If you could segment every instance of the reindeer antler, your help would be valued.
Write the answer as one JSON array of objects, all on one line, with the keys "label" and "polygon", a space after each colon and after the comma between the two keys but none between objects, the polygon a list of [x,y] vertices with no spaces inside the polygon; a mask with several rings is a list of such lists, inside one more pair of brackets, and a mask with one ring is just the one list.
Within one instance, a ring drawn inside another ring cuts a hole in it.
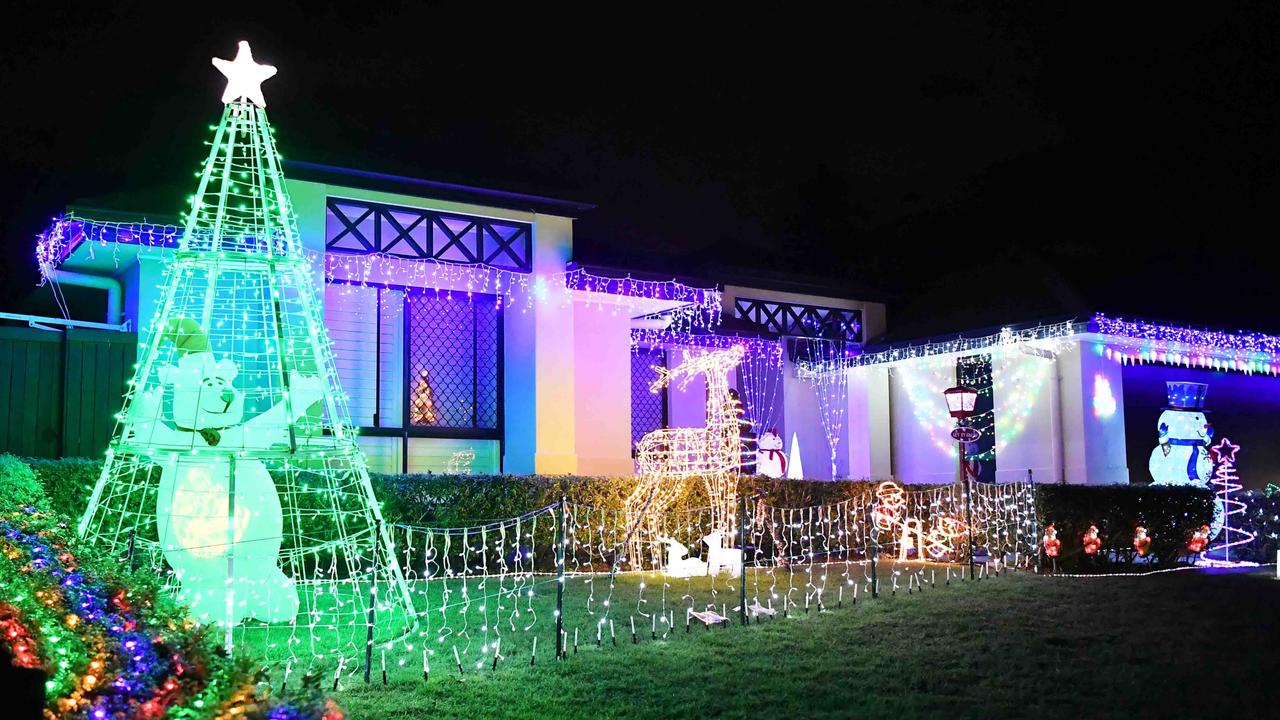
[{"label": "reindeer antler", "polygon": [[681,364],[674,368],[668,368],[661,366],[651,366],[659,376],[650,385],[650,392],[656,392],[672,384],[677,378],[681,378],[679,389],[683,390],[694,377],[701,374],[724,374],[741,362],[744,352],[743,347],[735,345],[727,349],[711,352],[704,352],[698,355],[691,355],[687,349],[683,351]]},{"label": "reindeer antler", "polygon": [[650,367],[657,373],[657,378],[650,384],[649,388],[650,392],[655,393],[667,386],[677,376],[679,368],[675,370],[670,369],[663,366],[654,365]]}]

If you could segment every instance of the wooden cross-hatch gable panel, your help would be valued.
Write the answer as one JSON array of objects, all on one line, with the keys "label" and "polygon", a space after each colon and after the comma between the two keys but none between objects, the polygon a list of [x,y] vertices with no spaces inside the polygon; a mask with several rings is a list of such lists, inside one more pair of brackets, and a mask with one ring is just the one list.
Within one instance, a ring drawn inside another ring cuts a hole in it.
[{"label": "wooden cross-hatch gable panel", "polygon": [[862,342],[862,315],[860,310],[807,305],[749,298],[739,297],[735,299],[735,316],[752,322],[775,334],[856,342]]},{"label": "wooden cross-hatch gable panel", "polygon": [[402,207],[349,199],[328,198],[326,217],[326,249],[331,252],[358,254],[381,253],[398,257],[464,264],[479,264],[516,272],[532,272],[533,234],[531,224],[462,215],[419,208]]}]

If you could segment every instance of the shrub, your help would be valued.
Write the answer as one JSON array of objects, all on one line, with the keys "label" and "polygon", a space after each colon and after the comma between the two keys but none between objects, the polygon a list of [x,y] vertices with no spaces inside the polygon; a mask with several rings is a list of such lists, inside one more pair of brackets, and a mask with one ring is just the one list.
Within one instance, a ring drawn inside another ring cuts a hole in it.
[{"label": "shrub", "polygon": [[[422,474],[373,474],[371,479],[386,522],[421,526],[462,527],[511,518],[550,505],[564,496],[579,504],[620,512],[638,479],[631,476],[598,477],[578,476]],[[1041,528],[1053,521],[1063,543],[1058,569],[1075,570],[1085,567],[1080,538],[1091,523],[1098,525],[1103,542],[1102,556],[1113,553],[1120,561],[1131,561],[1133,529],[1140,524],[1147,528],[1152,539],[1151,551],[1162,565],[1173,563],[1182,554],[1192,531],[1213,519],[1213,491],[1185,487],[1037,485],[1037,514]],[[0,492],[27,497],[42,485],[51,508],[73,519],[82,515],[102,462],[90,459],[29,460],[34,477],[21,461],[9,456],[0,458],[0,477],[15,476]],[[741,479],[739,491],[776,507],[802,507],[837,503],[873,492],[878,481],[824,481],[777,479],[752,475]],[[1280,495],[1268,499],[1260,493],[1243,493],[1241,499],[1249,503],[1248,517],[1258,537],[1249,547],[1250,558],[1264,562],[1276,552],[1275,516],[1280,515]],[[707,506],[705,485],[696,479],[689,482],[671,509],[678,512]],[[316,536],[323,536],[325,528],[308,528]]]},{"label": "shrub", "polygon": [[79,541],[63,519],[31,507],[40,494],[34,473],[11,457],[0,457],[0,487],[4,487],[4,502],[22,506],[0,511],[0,641],[1,655],[20,668],[43,671],[44,677],[27,675],[26,680],[42,690],[47,717],[163,717],[196,719],[234,717],[256,720],[291,718],[299,720],[341,720],[342,711],[321,696],[318,676],[310,676],[288,699],[273,696],[259,665],[249,658],[230,658],[219,644],[220,634],[212,627],[197,626],[161,586],[162,579],[149,571],[132,572],[125,563]]},{"label": "shrub", "polygon": [[[1187,553],[1186,545],[1193,532],[1203,524],[1212,523],[1214,502],[1212,491],[1202,488],[1166,486],[1117,485],[1113,486],[1039,485],[1036,489],[1037,519],[1041,528],[1053,523],[1063,544],[1057,568],[1069,571],[1094,569],[1107,563],[1109,555],[1126,562],[1132,560],[1134,553],[1132,542],[1136,526],[1141,525],[1147,529],[1151,540],[1150,553],[1162,567],[1171,565]],[[1091,561],[1084,555],[1081,539],[1091,523],[1097,526],[1102,544],[1099,558]]]},{"label": "shrub", "polygon": [[[621,510],[639,478],[631,476],[596,477],[582,476],[458,475],[426,473],[405,475],[375,474],[372,478],[375,494],[382,505],[384,517],[388,522],[415,525],[462,527],[514,517],[559,501],[562,495],[576,503],[609,510]],[[872,491],[876,483],[861,481],[815,481],[774,479],[762,476],[742,477],[740,491],[778,507],[798,507],[839,502]],[[705,484],[697,479],[686,482],[684,490],[671,507],[672,512],[708,506]]]},{"label": "shrub", "polygon": [[42,484],[27,463],[11,454],[0,454],[0,513],[6,513],[28,507],[47,509],[48,504]]},{"label": "shrub", "polygon": [[52,511],[67,518],[78,519],[86,508],[94,486],[102,470],[102,461],[89,458],[75,458],[53,459],[30,458],[26,461],[38,478],[49,501]]},{"label": "shrub", "polygon": [[[1233,516],[1233,523],[1255,535],[1254,539],[1247,544],[1239,547],[1242,559],[1263,563],[1275,562],[1277,550],[1280,549],[1280,493],[1273,492],[1269,495],[1261,491],[1246,491],[1236,493],[1234,498],[1246,504],[1244,515]],[[1236,548],[1232,548],[1232,558],[1236,557]]]}]

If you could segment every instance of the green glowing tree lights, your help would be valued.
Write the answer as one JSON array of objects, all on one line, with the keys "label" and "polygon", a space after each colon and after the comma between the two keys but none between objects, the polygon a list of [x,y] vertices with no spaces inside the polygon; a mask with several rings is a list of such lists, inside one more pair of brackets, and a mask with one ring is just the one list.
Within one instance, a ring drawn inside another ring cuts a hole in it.
[{"label": "green glowing tree lights", "polygon": [[224,112],[216,128],[152,324],[141,335],[139,360],[104,468],[78,529],[82,537],[122,556],[132,550],[135,563],[150,563],[200,622],[222,625],[229,645],[247,640],[286,650],[291,657],[354,656],[365,652],[367,627],[375,623],[383,633],[406,633],[414,624],[412,602],[376,502],[339,383],[310,267],[302,251],[278,153],[259,87],[276,69],[254,63],[246,42],[234,61],[213,61],[228,78]]}]

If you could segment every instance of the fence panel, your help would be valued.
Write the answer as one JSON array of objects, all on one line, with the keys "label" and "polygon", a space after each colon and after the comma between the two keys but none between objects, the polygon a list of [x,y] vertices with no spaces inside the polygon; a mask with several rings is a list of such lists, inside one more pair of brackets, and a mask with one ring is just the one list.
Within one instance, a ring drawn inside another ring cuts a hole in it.
[{"label": "fence panel", "polygon": [[130,379],[136,355],[137,334],[71,328],[61,332],[19,327],[0,327],[0,452],[39,457],[102,456],[115,429],[115,415],[120,409],[126,382]]}]

